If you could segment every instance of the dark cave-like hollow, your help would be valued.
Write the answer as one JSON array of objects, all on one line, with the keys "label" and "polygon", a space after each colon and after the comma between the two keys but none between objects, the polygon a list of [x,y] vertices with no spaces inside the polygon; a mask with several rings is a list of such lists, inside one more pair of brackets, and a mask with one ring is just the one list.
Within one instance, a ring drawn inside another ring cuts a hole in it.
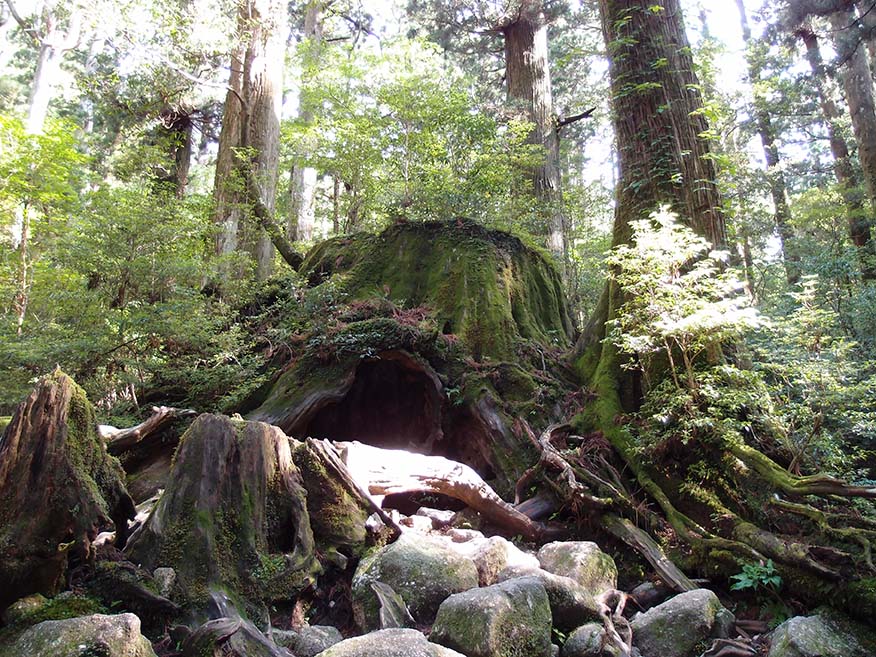
[{"label": "dark cave-like hollow", "polygon": [[491,438],[485,425],[466,406],[453,406],[446,399],[443,386],[437,374],[425,363],[405,352],[386,352],[377,358],[364,360],[357,366],[351,384],[341,398],[329,398],[291,431],[292,435],[306,436],[337,441],[357,441],[377,447],[404,450],[430,455],[439,455],[465,463],[487,479],[494,476],[489,460]]}]

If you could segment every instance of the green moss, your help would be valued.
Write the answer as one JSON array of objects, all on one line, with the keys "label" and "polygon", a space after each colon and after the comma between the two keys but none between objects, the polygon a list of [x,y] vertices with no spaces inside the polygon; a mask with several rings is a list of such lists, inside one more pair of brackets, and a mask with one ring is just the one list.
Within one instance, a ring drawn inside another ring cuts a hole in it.
[{"label": "green moss", "polygon": [[0,434],[4,431],[11,421],[11,416],[0,416]]},{"label": "green moss", "polygon": [[332,275],[336,276],[353,299],[365,299],[384,296],[403,307],[429,307],[443,332],[459,336],[476,357],[505,358],[513,356],[516,343],[522,339],[536,340],[546,345],[567,345],[572,329],[560,279],[552,264],[541,254],[524,245],[518,238],[463,221],[395,225],[377,236],[365,234],[339,238],[322,243],[309,254],[300,271],[314,283]]}]

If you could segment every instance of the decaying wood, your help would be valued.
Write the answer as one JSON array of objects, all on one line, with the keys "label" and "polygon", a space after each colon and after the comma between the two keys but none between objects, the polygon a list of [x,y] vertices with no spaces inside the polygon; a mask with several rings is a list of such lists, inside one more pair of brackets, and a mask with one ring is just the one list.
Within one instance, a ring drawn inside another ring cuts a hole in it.
[{"label": "decaying wood", "polygon": [[402,493],[440,493],[461,501],[480,513],[489,521],[513,535],[520,535],[529,540],[539,540],[551,534],[551,530],[543,524],[533,521],[504,500],[471,468],[463,464],[438,456],[429,456],[398,450],[381,449],[356,442],[340,442],[335,444],[354,480],[371,495],[384,495]]},{"label": "decaying wood", "polygon": [[675,591],[680,593],[698,588],[665,554],[656,542],[645,532],[637,527],[630,521],[613,514],[605,514],[600,519],[600,524],[605,530],[636,550],[651,564],[660,579]]},{"label": "decaying wood", "polygon": [[123,472],[117,460],[109,456],[96,432],[95,414],[82,389],[59,370],[41,380],[29,397],[19,405],[0,442],[0,599],[0,610],[19,597],[33,593],[53,595],[60,590],[71,556],[80,562],[94,559],[92,544],[100,531],[115,525],[117,545],[123,545],[127,536],[127,520],[134,517],[134,505],[125,488]]},{"label": "decaying wood", "polygon": [[107,441],[107,451],[112,454],[118,456],[130,450],[147,439],[157,434],[175,419],[195,416],[197,411],[189,409],[182,409],[165,406],[152,406],[152,413],[149,418],[139,424],[129,428],[120,429],[107,425],[99,425],[98,430],[101,437]]},{"label": "decaying wood", "polygon": [[329,441],[308,438],[305,443],[320,460],[330,474],[355,498],[359,500],[374,513],[378,515],[384,524],[389,527],[393,534],[390,538],[394,540],[403,532],[398,525],[371,496],[368,492],[351,474],[348,468],[341,459],[335,449]]}]

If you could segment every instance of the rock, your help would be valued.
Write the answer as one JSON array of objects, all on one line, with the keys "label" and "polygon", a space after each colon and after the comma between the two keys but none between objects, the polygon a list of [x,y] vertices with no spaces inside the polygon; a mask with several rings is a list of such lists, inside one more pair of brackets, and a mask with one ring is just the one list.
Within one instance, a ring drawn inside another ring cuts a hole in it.
[{"label": "rock", "polygon": [[271,641],[250,622],[239,618],[219,618],[204,623],[182,642],[182,657],[203,657],[207,656],[238,657],[297,657],[288,650]]},{"label": "rock", "polygon": [[715,594],[708,589],[698,589],[680,594],[642,614],[638,614],[632,621],[633,643],[644,655],[658,657],[690,657],[694,652],[697,645],[711,637],[725,637],[733,622],[732,614],[723,607]]},{"label": "rock", "polygon": [[118,542],[122,546],[127,536],[127,520],[134,517],[134,505],[125,488],[123,471],[117,459],[107,454],[103,441],[97,436],[95,413],[84,392],[71,378],[58,371],[43,378],[25,401],[20,404],[0,441],[0,549],[0,610],[20,597],[33,593],[55,595],[63,583],[69,555],[74,554],[83,562],[93,556],[92,543],[100,531],[114,525],[119,531]]},{"label": "rock", "polygon": [[423,516],[415,515],[413,516],[406,516],[402,517],[399,524],[410,528],[420,533],[429,533],[433,528],[433,523],[431,519]]},{"label": "rock", "polygon": [[576,581],[595,597],[617,587],[617,569],[612,558],[600,550],[596,543],[585,541],[569,542],[553,542],[545,545],[538,551],[538,558],[542,569],[551,573],[571,578]]},{"label": "rock", "polygon": [[421,624],[431,624],[440,605],[449,595],[470,589],[478,586],[478,572],[473,562],[450,549],[441,541],[409,533],[403,535],[395,542],[376,551],[361,561],[352,580],[352,590],[354,617],[359,627],[366,631],[379,627],[379,601],[371,586],[372,582],[379,581],[388,585],[402,597],[414,619]]},{"label": "rock", "polygon": [[599,623],[588,623],[578,628],[568,637],[561,651],[561,657],[622,657],[622,653],[619,647],[606,640],[604,626]]},{"label": "rock", "polygon": [[597,601],[593,596],[573,579],[550,573],[542,569],[513,566],[505,569],[498,576],[499,581],[506,581],[521,577],[536,577],[543,584],[548,596],[554,625],[559,629],[564,631],[574,629],[589,620],[599,620],[600,616]]},{"label": "rock", "polygon": [[421,507],[417,510],[415,515],[426,517],[431,521],[433,529],[441,529],[450,525],[456,512],[451,510],[437,509],[426,507]]},{"label": "rock", "polygon": [[522,654],[528,657],[551,657],[551,613],[546,591],[537,578],[518,578],[487,587],[475,589],[452,595],[441,604],[429,639],[461,652],[470,657],[515,657]]},{"label": "rock", "polygon": [[836,614],[794,617],[781,624],[773,633],[769,657],[872,657],[876,652],[876,641],[872,632]]},{"label": "rock", "polygon": [[646,611],[652,607],[664,601],[674,593],[668,586],[661,582],[653,582],[647,581],[636,586],[633,590],[629,592],[631,597],[633,597],[636,603],[641,610]]},{"label": "rock", "polygon": [[153,572],[153,577],[157,585],[160,595],[167,597],[171,594],[174,585],[176,581],[176,573],[172,568],[164,567],[158,567]]},{"label": "rock", "polygon": [[203,609],[210,601],[210,589],[227,589],[254,608],[265,602],[288,598],[312,583],[319,567],[314,554],[314,544],[306,504],[306,495],[291,453],[290,439],[278,428],[263,423],[238,421],[219,415],[203,414],[194,421],[180,441],[168,486],[143,527],[131,538],[127,551],[130,559],[150,571],[159,566],[173,568],[176,573],[175,599],[186,605]]},{"label": "rock", "polygon": [[496,536],[485,538],[481,536],[461,543],[453,542],[452,547],[462,555],[472,559],[478,571],[480,586],[488,586],[496,583],[500,572],[509,567],[537,569],[540,562],[532,555],[524,552],[512,543],[504,538]]},{"label": "rock", "polygon": [[93,655],[103,657],[156,657],[151,644],[140,632],[140,620],[134,614],[126,613],[112,616],[98,614],[64,620],[42,622],[25,631],[10,647],[8,654],[32,657],[81,657],[85,655]]},{"label": "rock", "polygon": [[274,630],[273,635],[274,642],[281,646],[287,648],[297,657],[312,657],[343,640],[343,636],[335,627],[318,625],[312,626],[307,625],[296,631],[286,631]]},{"label": "rock", "polygon": [[342,641],[319,653],[318,657],[463,657],[463,655],[445,647],[428,641],[420,632],[412,629],[385,629]]},{"label": "rock", "polygon": [[16,601],[5,610],[3,618],[6,624],[15,624],[36,613],[41,609],[45,607],[48,602],[47,598],[40,594],[33,594],[20,599]]}]

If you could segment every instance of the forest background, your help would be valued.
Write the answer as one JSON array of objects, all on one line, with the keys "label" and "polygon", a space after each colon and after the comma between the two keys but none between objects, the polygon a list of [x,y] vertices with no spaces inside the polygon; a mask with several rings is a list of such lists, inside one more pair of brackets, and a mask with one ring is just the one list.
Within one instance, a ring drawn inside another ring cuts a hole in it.
[{"label": "forest background", "polygon": [[[794,14],[805,2],[683,2],[705,123],[728,232],[726,264],[698,269],[703,276],[670,300],[654,292],[668,281],[685,287],[669,262],[685,263],[705,248],[667,217],[638,227],[657,251],[623,250],[611,233],[618,180],[606,50],[597,2],[496,3],[459,0],[412,0],[408,5],[334,0],[282,3],[259,0],[10,2],[0,6],[0,415],[8,415],[38,377],[58,364],[84,386],[105,420],[121,426],[135,423],[153,401],[174,402],[202,410],[229,410],[266,381],[268,367],[303,334],[305,326],[341,302],[342,291],[307,287],[288,266],[318,240],[355,231],[377,231],[396,222],[464,218],[514,233],[548,252],[562,273],[579,328],[595,313],[610,268],[652,308],[666,302],[683,312],[650,322],[630,307],[614,338],[620,348],[643,359],[683,325],[694,337],[722,330],[747,337],[741,359],[770,393],[775,421],[795,469],[824,469],[870,483],[876,426],[876,268],[871,237],[876,196],[876,117],[873,100],[876,13],[870,1],[838,3],[842,11]],[[546,38],[541,86],[512,68],[510,26],[533,5],[533,37]],[[255,301],[279,286],[291,291],[282,322],[258,314]],[[679,402],[665,391],[644,406],[644,413]],[[274,242],[289,248],[281,258],[260,229],[274,225]]]}]

